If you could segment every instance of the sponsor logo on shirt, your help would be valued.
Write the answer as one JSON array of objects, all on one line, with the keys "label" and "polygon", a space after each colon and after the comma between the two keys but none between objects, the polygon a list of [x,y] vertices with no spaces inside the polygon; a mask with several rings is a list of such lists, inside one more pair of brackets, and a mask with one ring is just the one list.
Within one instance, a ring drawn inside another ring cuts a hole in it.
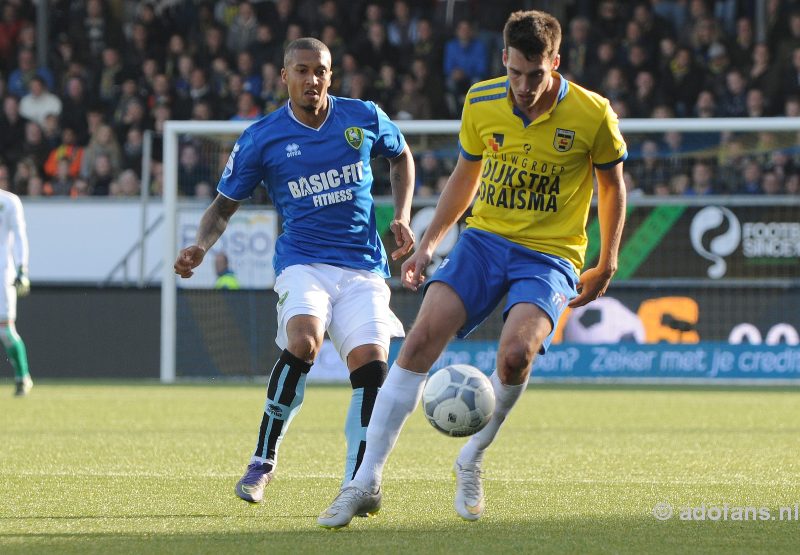
[{"label": "sponsor logo on shirt", "polygon": [[290,143],[285,147],[287,159],[288,158],[302,155],[299,144],[294,143]]},{"label": "sponsor logo on shirt", "polygon": [[556,128],[553,144],[555,149],[560,152],[564,152],[568,151],[572,148],[575,135],[575,131],[558,128]]},{"label": "sponsor logo on shirt", "polygon": [[363,130],[357,127],[350,127],[345,130],[345,137],[347,141],[350,146],[357,150],[359,149],[363,142],[364,137]]}]

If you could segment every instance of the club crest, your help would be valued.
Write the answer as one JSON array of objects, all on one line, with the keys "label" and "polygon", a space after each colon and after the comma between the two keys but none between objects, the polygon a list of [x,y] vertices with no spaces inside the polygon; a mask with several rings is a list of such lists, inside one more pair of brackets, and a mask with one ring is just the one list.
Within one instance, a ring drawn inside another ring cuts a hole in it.
[{"label": "club crest", "polygon": [[363,142],[364,137],[363,130],[357,127],[350,127],[345,130],[345,137],[347,141],[350,146],[357,150],[359,149]]},{"label": "club crest", "polygon": [[556,128],[553,144],[555,149],[560,152],[564,152],[568,151],[572,148],[575,135],[575,131],[558,128]]}]

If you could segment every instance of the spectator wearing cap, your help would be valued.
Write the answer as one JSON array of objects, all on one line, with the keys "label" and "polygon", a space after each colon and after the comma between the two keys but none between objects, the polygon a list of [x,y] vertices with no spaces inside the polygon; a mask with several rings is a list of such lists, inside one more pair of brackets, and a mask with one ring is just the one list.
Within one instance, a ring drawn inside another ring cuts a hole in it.
[{"label": "spectator wearing cap", "polygon": [[704,84],[705,88],[712,90],[718,97],[724,93],[727,70],[731,68],[726,48],[721,42],[715,42],[708,48],[706,64],[707,69]]},{"label": "spectator wearing cap", "polygon": [[24,117],[41,125],[43,125],[46,116],[50,114],[60,115],[62,110],[62,103],[59,97],[49,92],[45,80],[38,75],[34,75],[31,79],[29,84],[30,92],[21,98],[20,105],[20,114]]},{"label": "spectator wearing cap", "polygon": [[37,67],[35,63],[35,54],[33,50],[29,49],[22,49],[18,52],[17,59],[17,68],[9,74],[7,85],[8,92],[15,95],[20,98],[24,97],[29,91],[29,83],[35,76],[40,78],[49,88],[53,87],[54,82],[52,72],[46,67]]}]

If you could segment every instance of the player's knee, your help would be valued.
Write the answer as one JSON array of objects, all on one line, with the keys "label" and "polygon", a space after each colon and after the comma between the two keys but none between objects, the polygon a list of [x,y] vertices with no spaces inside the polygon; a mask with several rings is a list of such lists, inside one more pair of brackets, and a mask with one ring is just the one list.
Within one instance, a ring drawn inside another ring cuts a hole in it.
[{"label": "player's knee", "polygon": [[517,378],[527,373],[533,361],[535,353],[529,346],[521,344],[515,344],[502,349],[498,355],[497,368],[500,378],[503,383],[515,382]]},{"label": "player's knee", "polygon": [[315,360],[321,348],[321,343],[317,341],[313,335],[303,334],[295,334],[289,338],[287,348],[291,354],[300,359],[309,362]]}]

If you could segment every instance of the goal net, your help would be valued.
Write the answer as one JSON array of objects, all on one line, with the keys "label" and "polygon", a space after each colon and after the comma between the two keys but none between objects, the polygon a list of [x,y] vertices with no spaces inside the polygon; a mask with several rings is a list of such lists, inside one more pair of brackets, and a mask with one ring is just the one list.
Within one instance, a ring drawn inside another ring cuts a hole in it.
[{"label": "goal net", "polygon": [[[589,364],[582,352],[563,348],[576,345],[678,345],[687,361],[692,348],[710,356],[715,345],[797,346],[800,341],[800,133],[800,122],[790,118],[717,119],[627,119],[620,124],[630,152],[624,167],[629,192],[626,227],[620,252],[619,270],[606,296],[583,310],[569,311],[558,325],[549,364],[562,368]],[[271,259],[279,222],[265,194],[239,209],[222,239],[190,280],[179,280],[171,270],[177,251],[192,241],[199,218],[209,201],[183,196],[182,149],[189,145],[198,151],[212,194],[233,144],[248,123],[171,121],[165,125],[163,158],[165,223],[164,270],[162,278],[161,379],[165,382],[191,377],[264,375],[278,353],[274,342],[276,322]],[[398,121],[415,156],[417,184],[411,225],[419,238],[430,222],[438,195],[458,156],[458,121]],[[500,308],[465,342],[454,342],[438,363],[463,362],[491,368],[502,323]],[[373,163],[377,221],[386,241],[392,212],[387,163],[379,159]],[[408,329],[417,313],[422,296],[403,290],[394,277],[392,307]],[[588,219],[587,267],[598,261],[600,228],[595,205]],[[225,254],[240,289],[218,289],[215,263],[218,254]],[[316,374],[343,377],[337,355],[326,348],[315,366]],[[436,250],[431,272],[455,244],[459,229],[452,229]],[[400,264],[392,261],[392,276],[398,276]],[[636,365],[627,358],[616,366]]]}]

